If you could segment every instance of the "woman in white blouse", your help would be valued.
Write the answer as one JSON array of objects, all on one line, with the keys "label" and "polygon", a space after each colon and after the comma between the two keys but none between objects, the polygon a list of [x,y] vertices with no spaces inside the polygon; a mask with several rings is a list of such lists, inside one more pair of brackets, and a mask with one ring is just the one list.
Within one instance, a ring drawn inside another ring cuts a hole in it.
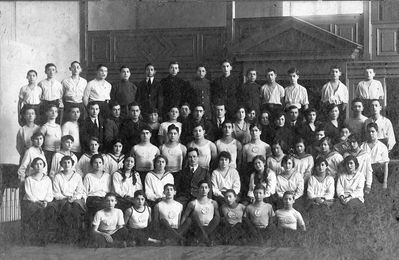
[{"label": "woman in white blouse", "polygon": [[104,198],[107,193],[110,192],[111,182],[111,178],[110,174],[104,171],[104,160],[101,154],[94,154],[90,160],[90,164],[93,170],[92,172],[87,174],[84,178],[83,182],[85,189],[86,206],[87,206],[89,216],[89,220],[96,212],[104,208]]},{"label": "woman in white blouse", "polygon": [[296,209],[301,208],[303,204],[302,196],[304,192],[304,180],[302,176],[295,168],[295,162],[293,157],[289,155],[284,156],[281,162],[282,166],[282,172],[276,176],[276,193],[274,197],[274,205],[278,208],[282,208],[283,204],[283,195],[286,191],[290,191],[294,193],[295,205],[294,203]]},{"label": "woman in white blouse", "polygon": [[315,174],[310,177],[308,182],[307,193],[308,198],[310,202],[310,207],[315,206],[324,205],[328,206],[332,205],[334,200],[335,188],[335,182],[333,177],[327,174],[328,162],[322,158],[318,158],[315,163]]},{"label": "woman in white blouse", "polygon": [[25,179],[25,194],[21,204],[22,235],[23,242],[29,242],[41,244],[41,245],[46,243],[44,238],[50,223],[53,221],[55,212],[55,206],[53,202],[53,193],[51,180],[47,175],[45,168],[46,163],[43,158],[38,157],[32,160],[31,166],[33,173]]},{"label": "woman in white blouse", "polygon": [[84,219],[86,210],[83,197],[84,195],[84,188],[81,176],[74,170],[73,166],[75,162],[71,156],[65,156],[61,158],[60,165],[63,170],[55,175],[53,183],[53,192],[55,201],[54,201],[57,206],[58,212],[59,227],[61,232],[67,236],[66,238],[71,239],[71,241],[75,241],[78,237],[81,231],[81,224]]},{"label": "woman in white blouse", "polygon": [[343,164],[345,167],[345,171],[339,177],[337,183],[336,192],[341,204],[351,209],[358,209],[364,207],[364,193],[363,191],[365,183],[365,178],[364,174],[358,171],[359,165],[357,158],[352,155],[348,155],[344,160]]},{"label": "woman in white blouse", "polygon": [[270,169],[266,167],[266,161],[265,156],[259,155],[254,157],[253,162],[253,166],[255,170],[250,177],[249,186],[249,190],[247,195],[249,198],[252,204],[255,200],[254,193],[253,193],[255,186],[259,184],[265,187],[265,197],[264,202],[270,202],[270,196],[276,193],[276,174]]},{"label": "woman in white blouse", "polygon": [[112,174],[112,184],[114,192],[117,194],[117,198],[118,204],[115,206],[123,211],[128,208],[132,206],[134,201],[134,193],[138,190],[142,190],[143,188],[139,173],[134,170],[135,160],[133,156],[129,155],[124,158],[123,163],[123,167]]}]

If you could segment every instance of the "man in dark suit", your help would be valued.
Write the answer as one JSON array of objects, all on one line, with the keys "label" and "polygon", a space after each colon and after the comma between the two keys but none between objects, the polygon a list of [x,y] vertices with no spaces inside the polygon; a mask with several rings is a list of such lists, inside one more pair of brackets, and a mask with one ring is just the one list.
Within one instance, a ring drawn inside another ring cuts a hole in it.
[{"label": "man in dark suit", "polygon": [[155,79],[156,70],[153,64],[149,63],[145,67],[146,75],[146,79],[138,83],[138,87],[136,97],[136,101],[140,104],[143,116],[147,116],[150,110],[154,108],[158,109],[159,112],[162,107],[163,102],[162,97],[162,88],[160,82]]},{"label": "man in dark suit", "polygon": [[79,128],[79,132],[81,145],[83,152],[90,152],[89,146],[90,138],[93,137],[97,137],[102,144],[104,137],[104,123],[103,119],[99,115],[100,111],[100,107],[98,103],[94,101],[88,103],[89,117],[83,120]]},{"label": "man in dark suit", "polygon": [[124,120],[122,124],[121,123],[120,133],[119,135],[122,140],[124,144],[123,151],[125,153],[130,153],[132,147],[140,142],[140,136],[141,130],[145,125],[146,127],[146,123],[141,120],[140,117],[141,109],[140,111],[140,106],[135,101],[128,106],[130,116],[129,118]]},{"label": "man in dark suit", "polygon": [[303,123],[302,122],[300,118],[299,120],[299,110],[297,106],[293,105],[288,108],[288,122],[286,122],[286,126],[291,132],[293,137],[296,138],[300,136],[301,134],[301,132],[300,132],[303,127]]},{"label": "man in dark suit", "polygon": [[225,105],[223,102],[219,102],[215,104],[215,118],[212,119],[213,135],[214,141],[221,139],[223,136],[223,123],[226,119],[226,110]]},{"label": "man in dark suit", "polygon": [[112,142],[119,137],[119,130],[122,122],[121,115],[121,107],[119,103],[111,101],[110,105],[111,115],[110,117],[105,120],[104,125],[104,150],[108,152],[112,152],[113,147],[112,146]]},{"label": "man in dark suit", "polygon": [[[199,190],[199,181],[206,180],[209,184],[211,181],[210,175],[207,169],[203,168],[198,165],[198,160],[199,152],[197,148],[188,148],[187,152],[187,156],[188,166],[183,169],[179,177],[175,182],[177,190],[176,200],[183,204],[184,209],[187,204],[190,201],[197,198]],[[211,191],[209,195],[210,199],[212,196]]]},{"label": "man in dark suit", "polygon": [[164,120],[166,120],[166,116],[172,106],[180,107],[183,103],[192,101],[191,97],[192,93],[190,85],[185,80],[181,79],[178,75],[179,69],[179,65],[177,61],[174,61],[169,63],[169,75],[165,78],[161,80],[163,101],[163,106],[161,111],[163,112]]}]

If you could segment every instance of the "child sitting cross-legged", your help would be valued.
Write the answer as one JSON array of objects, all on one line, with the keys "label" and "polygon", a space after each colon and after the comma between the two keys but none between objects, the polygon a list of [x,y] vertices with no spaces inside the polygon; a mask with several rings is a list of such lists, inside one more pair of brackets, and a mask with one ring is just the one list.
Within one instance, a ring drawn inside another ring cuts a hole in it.
[{"label": "child sitting cross-legged", "polygon": [[156,244],[160,244],[160,241],[150,237],[150,225],[152,220],[151,216],[152,212],[150,207],[146,205],[146,201],[145,194],[142,190],[138,190],[134,193],[133,206],[129,208],[125,211],[124,218],[127,228],[129,232],[129,241],[128,245],[134,246],[135,245],[146,245],[148,242]]},{"label": "child sitting cross-legged", "polygon": [[270,228],[269,227],[271,222],[272,224],[272,219],[275,215],[271,204],[264,202],[265,194],[266,190],[264,186],[260,184],[257,184],[254,189],[253,193],[256,200],[251,204],[247,206],[244,216],[245,216],[244,221],[251,235],[254,240],[260,242],[258,243],[263,243],[264,239],[268,237]]},{"label": "child sitting cross-legged", "polygon": [[242,221],[243,215],[245,211],[245,206],[242,204],[237,202],[237,196],[236,192],[232,189],[227,189],[224,195],[226,203],[222,205],[221,210],[221,214],[220,233],[223,240],[223,244],[235,244],[240,243],[240,240],[244,238],[245,230]]},{"label": "child sitting cross-legged", "polygon": [[125,224],[123,216],[123,212],[119,209],[115,208],[116,203],[117,205],[116,195],[113,193],[107,193],[105,196],[105,208],[96,212],[92,224],[93,225],[92,232],[92,238],[95,246],[99,247],[103,247],[107,246],[112,247],[114,246],[119,247],[126,247],[126,241],[128,237],[128,231],[124,226]]},{"label": "child sitting cross-legged", "polygon": [[290,191],[286,191],[283,196],[283,208],[276,211],[277,226],[280,228],[286,229],[295,230],[299,229],[303,231],[306,231],[306,227],[301,214],[293,208],[293,205],[295,201],[295,196],[294,192]]},{"label": "child sitting cross-legged", "polygon": [[210,185],[205,179],[199,183],[199,194],[197,198],[189,203],[186,209],[182,218],[182,232],[190,229],[196,244],[202,241],[208,246],[212,246],[214,243],[214,232],[219,225],[220,219],[219,211],[217,202],[207,197],[210,190]]},{"label": "child sitting cross-legged", "polygon": [[155,205],[154,210],[154,232],[158,233],[157,236],[161,238],[164,244],[174,244],[177,242],[183,243],[185,239],[183,235],[186,229],[182,231],[181,222],[181,217],[183,209],[182,204],[174,200],[174,197],[176,193],[175,187],[172,183],[168,183],[164,185],[164,190],[163,192],[165,197],[159,203]]}]

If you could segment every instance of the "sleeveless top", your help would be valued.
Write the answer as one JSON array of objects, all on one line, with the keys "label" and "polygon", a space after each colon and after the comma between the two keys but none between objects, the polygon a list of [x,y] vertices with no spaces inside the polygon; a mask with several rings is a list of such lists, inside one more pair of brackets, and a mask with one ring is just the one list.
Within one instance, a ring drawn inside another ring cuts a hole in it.
[{"label": "sleeveless top", "polygon": [[197,202],[199,201],[196,198],[195,202],[194,211],[199,220],[200,224],[203,226],[208,226],[208,225],[211,221],[213,219],[214,213],[214,207],[211,200],[208,201],[210,202],[204,205]]},{"label": "sleeveless top", "polygon": [[231,157],[231,161],[230,166],[231,167],[235,169],[237,168],[237,163],[236,165],[237,159],[237,141],[238,140],[234,139],[229,143],[227,144],[223,142],[219,139],[220,140],[217,140],[215,144],[216,144],[218,154],[222,151],[226,151],[230,153]]},{"label": "sleeveless top", "polygon": [[180,144],[172,148],[167,147],[165,144],[160,147],[160,150],[161,154],[165,156],[168,160],[167,171],[172,172],[177,172],[182,170],[183,156],[183,154],[182,145]]},{"label": "sleeveless top", "polygon": [[128,227],[135,229],[141,229],[146,228],[148,224],[148,220],[150,216],[150,212],[149,211],[148,206],[145,206],[143,211],[141,212],[137,211],[134,207],[131,207],[132,211],[132,212],[126,224],[127,224]]}]

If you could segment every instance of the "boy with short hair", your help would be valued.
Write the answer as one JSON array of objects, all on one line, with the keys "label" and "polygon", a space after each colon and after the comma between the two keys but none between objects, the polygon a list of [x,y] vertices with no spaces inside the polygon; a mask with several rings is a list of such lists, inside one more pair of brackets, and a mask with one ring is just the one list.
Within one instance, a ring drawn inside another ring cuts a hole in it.
[{"label": "boy with short hair", "polygon": [[[222,76],[218,77],[211,83],[211,101],[213,104],[217,104],[221,102],[225,104],[225,108],[229,117],[233,115],[234,111],[236,111],[237,107],[237,101],[239,93],[239,84],[240,84],[239,80],[231,75],[231,72],[233,68],[229,60],[224,60],[221,64]],[[220,137],[216,138],[219,139]]]},{"label": "boy with short hair", "polygon": [[62,122],[63,112],[63,100],[62,102],[63,94],[63,88],[60,82],[54,78],[57,72],[57,68],[55,64],[51,63],[45,64],[45,71],[47,78],[39,82],[38,86],[42,89],[41,104],[40,114],[42,117],[43,124],[47,119],[43,116],[46,112],[47,108],[50,104],[55,104],[57,108],[60,108],[60,115],[59,122]]},{"label": "boy with short hair", "polygon": [[272,205],[263,201],[265,197],[265,188],[262,184],[257,184],[254,189],[253,193],[254,193],[255,200],[252,204],[248,205],[245,211],[244,216],[245,216],[244,220],[250,232],[258,242],[262,243],[264,238],[268,231],[267,230],[275,214],[273,210]]},{"label": "boy with short hair", "polygon": [[215,143],[217,150],[217,154],[220,154],[220,152],[225,151],[230,153],[231,157],[231,161],[230,166],[235,169],[241,169],[242,151],[243,148],[241,143],[232,136],[233,132],[233,124],[231,121],[227,120],[223,122],[223,137],[215,142]]},{"label": "boy with short hair", "polygon": [[117,203],[116,195],[110,192],[105,195],[105,208],[95,213],[95,215],[92,224],[93,225],[92,229],[93,239],[96,243],[98,247],[109,245],[119,246],[126,247],[126,241],[128,236],[128,232],[126,228],[123,216],[123,213],[120,209],[114,208]]},{"label": "boy with short hair", "polygon": [[182,123],[182,132],[180,137],[181,143],[185,145],[189,143],[189,142],[193,140],[193,129],[196,125],[201,124],[203,125],[206,133],[206,138],[211,141],[214,141],[213,128],[211,121],[208,120],[205,114],[206,112],[204,108],[204,105],[200,104],[195,104],[192,112],[186,121]]},{"label": "boy with short hair", "polygon": [[89,151],[89,141],[91,137],[97,137],[102,144],[104,137],[104,123],[103,119],[99,116],[101,111],[100,108],[100,103],[93,101],[88,103],[88,107],[89,117],[84,120],[81,124],[79,128],[79,134],[80,138],[81,146],[84,152]]},{"label": "boy with short hair", "polygon": [[20,88],[18,104],[18,110],[19,122],[20,126],[23,126],[23,123],[21,110],[22,110],[24,106],[28,105],[34,109],[35,111],[36,116],[39,116],[39,108],[41,100],[42,93],[42,89],[36,84],[37,76],[37,72],[34,70],[29,70],[26,77],[28,81],[28,85],[26,85]]},{"label": "boy with short hair", "polygon": [[347,125],[350,130],[351,133],[360,135],[363,141],[364,137],[364,126],[365,122],[368,118],[362,114],[364,109],[363,105],[363,101],[359,98],[356,98],[352,100],[351,104],[352,116],[346,119],[344,124]]},{"label": "boy with short hair", "polygon": [[213,132],[214,136],[213,136],[215,140],[222,138],[223,134],[223,123],[226,119],[227,115],[226,106],[224,103],[220,102],[215,104],[215,115],[212,120]]},{"label": "boy with short hair", "polygon": [[210,82],[206,77],[207,72],[204,64],[201,64],[197,66],[196,75],[195,79],[190,82],[190,85],[193,91],[193,95],[194,99],[191,103],[193,105],[197,104],[201,104],[203,106],[206,115],[211,115],[211,91]]},{"label": "boy with short hair", "polygon": [[162,92],[162,87],[159,81],[154,78],[156,73],[155,66],[151,63],[147,63],[145,66],[145,70],[146,78],[138,83],[138,86],[136,96],[136,100],[140,102],[143,113],[144,116],[148,115],[150,110],[153,108],[160,109],[163,107]]},{"label": "boy with short hair", "polygon": [[181,219],[183,231],[191,229],[197,239],[203,239],[207,246],[213,246],[213,240],[214,232],[218,226],[220,221],[220,217],[217,202],[209,198],[208,194],[210,190],[210,184],[204,180],[199,183],[199,194],[197,198],[189,203]]},{"label": "boy with short hair", "polygon": [[173,240],[181,242],[185,240],[182,234],[184,233],[181,228],[181,224],[183,208],[182,204],[174,200],[176,192],[175,188],[173,184],[167,183],[169,184],[164,185],[164,192],[165,196],[159,203],[155,205],[154,210],[154,227],[163,241],[167,244],[173,242]]},{"label": "boy with short hair", "polygon": [[[337,104],[339,109],[340,113],[339,119],[342,123],[346,117],[346,108],[348,103],[349,97],[348,89],[339,79],[342,74],[339,65],[335,65],[330,68],[330,81],[325,84],[322,88],[321,93],[321,111],[320,116],[328,115],[327,111],[330,104]],[[326,119],[327,117],[322,118]]]},{"label": "boy with short hair", "polygon": [[112,141],[118,138],[120,126],[122,121],[121,116],[121,105],[115,101],[111,101],[109,106],[111,109],[111,114],[109,118],[105,119],[104,126],[104,149],[108,152],[112,152]]},{"label": "boy with short hair", "polygon": [[243,226],[243,217],[246,207],[242,204],[237,202],[237,194],[233,189],[229,189],[225,191],[224,195],[226,203],[222,205],[221,210],[221,215],[222,213],[221,219],[220,232],[223,240],[223,244],[236,244],[238,239],[242,238],[246,232]]},{"label": "boy with short hair", "polygon": [[359,82],[355,89],[355,93],[354,97],[356,98],[360,98],[363,102],[364,106],[364,115],[367,116],[371,116],[372,112],[370,105],[372,100],[376,99],[383,100],[384,98],[384,90],[382,85],[380,81],[376,80],[374,80],[375,74],[374,69],[371,67],[366,67],[365,72],[366,80]]},{"label": "boy with short hair", "polygon": [[151,135],[151,128],[147,126],[143,126],[140,131],[140,142],[131,149],[130,153],[135,159],[135,168],[137,172],[139,172],[142,182],[145,183],[145,177],[149,171],[154,169],[153,161],[156,156],[160,154],[159,148],[150,143]]},{"label": "boy with short hair", "polygon": [[134,145],[138,144],[140,141],[141,129],[145,126],[147,126],[147,124],[141,120],[141,110],[139,104],[135,102],[128,105],[129,111],[129,117],[122,122],[119,133],[124,145],[123,150],[124,153],[129,153]]},{"label": "boy with short hair", "polygon": [[[61,149],[53,155],[51,164],[50,169],[49,177],[53,180],[56,174],[63,170],[60,163],[61,163],[61,159],[65,156],[70,156],[74,162],[77,162],[78,160],[71,150],[74,142],[74,138],[70,135],[66,135],[61,138]],[[73,169],[75,168],[74,166]]]},{"label": "boy with short hair", "polygon": [[240,95],[239,99],[239,103],[243,104],[246,108],[253,108],[258,116],[260,109],[260,102],[261,94],[260,90],[261,86],[257,83],[256,84],[257,75],[257,71],[253,68],[249,68],[251,69],[248,69],[246,74],[247,80],[247,82],[242,85],[239,91]]},{"label": "boy with short hair", "polygon": [[108,116],[109,112],[108,104],[111,98],[110,94],[112,86],[106,79],[108,74],[108,67],[103,64],[99,64],[96,69],[96,77],[88,83],[84,91],[83,98],[83,102],[85,106],[88,106],[89,102],[94,101],[98,104],[100,109],[101,117],[105,118]]},{"label": "boy with short hair", "polygon": [[169,75],[165,78],[161,80],[162,89],[163,103],[162,111],[165,112],[163,116],[167,117],[167,111],[173,106],[179,106],[185,102],[189,102],[191,99],[190,97],[192,93],[191,88],[187,82],[178,76],[179,71],[179,64],[176,60],[169,63]]},{"label": "boy with short hair", "polygon": [[[83,94],[87,84],[87,80],[79,76],[82,71],[81,65],[79,61],[73,61],[70,65],[69,69],[72,75],[61,82],[63,88],[64,96],[63,94],[64,106],[64,111],[70,111],[71,107],[75,107],[75,106],[79,107],[80,113],[84,119],[86,116],[86,111],[85,107],[83,103]],[[68,121],[70,118],[65,117],[64,122],[66,118]]]},{"label": "boy with short hair", "polygon": [[16,148],[20,156],[20,162],[23,157],[25,153],[25,151],[31,147],[32,143],[31,139],[32,135],[40,129],[40,127],[39,126],[35,124],[36,115],[36,111],[33,107],[29,105],[25,105],[22,110],[22,115],[23,113],[25,123],[23,125],[19,130],[17,134],[16,141]]},{"label": "boy with short hair", "polygon": [[306,231],[306,227],[302,217],[301,213],[294,209],[293,205],[295,201],[294,196],[294,192],[290,191],[286,191],[283,195],[283,202],[284,206],[283,208],[276,211],[276,215],[277,225],[280,228],[286,229],[295,230],[299,229],[303,231]]},{"label": "boy with short hair", "polygon": [[[30,176],[34,171],[32,167],[30,167],[31,164],[35,158],[39,157],[46,161],[46,158],[44,153],[42,149],[42,147],[44,140],[44,135],[40,132],[36,132],[31,136],[32,146],[28,149],[27,149],[21,161],[20,166],[18,170],[18,177],[21,182],[23,182],[24,181],[26,177]],[[43,171],[46,175],[48,173],[47,168],[47,164],[45,164],[44,167]]]},{"label": "boy with short hair", "polygon": [[298,107],[298,109],[306,110],[309,106],[308,95],[306,88],[298,84],[299,74],[299,70],[296,68],[290,68],[287,73],[288,73],[289,78],[290,82],[290,85],[285,88],[285,107],[287,108],[291,106],[292,105],[294,105]]},{"label": "boy with short hair", "polygon": [[[261,87],[261,98],[262,110],[266,110],[271,113],[272,117],[278,113],[276,112],[282,111],[285,92],[284,88],[276,82],[277,75],[275,69],[271,68],[266,68],[266,78],[267,82]],[[275,118],[271,118],[272,121]]]},{"label": "boy with short hair", "polygon": [[51,165],[52,158],[55,153],[60,150],[62,133],[60,125],[56,123],[56,119],[58,116],[58,109],[56,104],[49,104],[46,111],[47,121],[40,129],[40,131],[44,136],[44,141],[43,150],[45,154],[47,162],[47,165]]},{"label": "boy with short hair", "polygon": [[130,68],[124,65],[120,66],[120,81],[113,84],[111,90],[110,95],[111,101],[119,103],[122,117],[125,118],[128,114],[128,104],[136,100],[137,86],[130,81],[129,80],[131,73]]},{"label": "boy with short hair", "polygon": [[160,144],[158,138],[158,134],[160,126],[158,109],[154,108],[148,110],[147,119],[146,121],[149,127],[152,129],[151,134],[151,143],[156,146],[159,146]]},{"label": "boy with short hair", "polygon": [[179,111],[179,116],[178,121],[182,123],[182,124],[186,121],[187,121],[191,113],[190,106],[188,102],[186,102],[182,104]]},{"label": "boy with short hair", "polygon": [[70,135],[74,138],[74,142],[71,151],[75,153],[78,158],[80,158],[81,153],[82,153],[80,141],[79,130],[79,121],[81,113],[79,106],[77,105],[72,104],[67,111],[69,120],[63,124],[61,128],[62,132],[62,136],[69,135]]},{"label": "boy with short hair", "polygon": [[364,124],[365,126],[365,133],[367,130],[367,125],[370,123],[376,123],[378,126],[378,131],[377,138],[384,143],[387,147],[389,151],[393,148],[396,143],[396,140],[392,124],[390,120],[382,115],[381,112],[382,109],[381,100],[377,99],[374,99],[370,101],[371,111],[371,115],[367,120],[366,119]]}]

